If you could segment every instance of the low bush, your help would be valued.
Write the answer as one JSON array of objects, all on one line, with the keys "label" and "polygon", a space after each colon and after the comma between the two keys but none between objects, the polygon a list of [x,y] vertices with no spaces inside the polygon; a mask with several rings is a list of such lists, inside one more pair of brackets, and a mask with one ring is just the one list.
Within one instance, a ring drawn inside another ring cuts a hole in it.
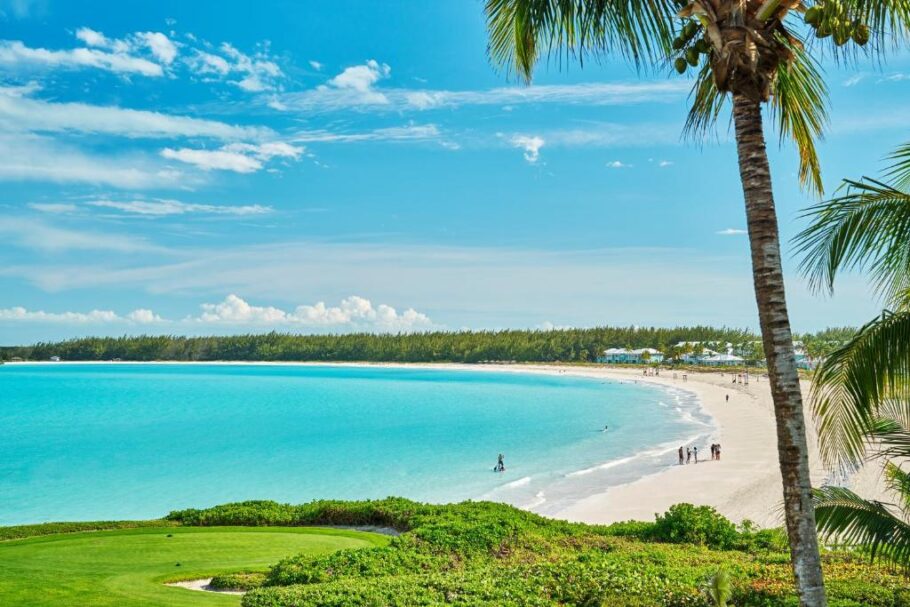
[{"label": "low bush", "polygon": [[[282,560],[272,568],[262,583],[244,596],[243,607],[463,606],[708,607],[702,587],[719,569],[727,572],[733,582],[733,605],[740,607],[797,607],[784,536],[780,530],[759,530],[747,522],[738,528],[711,508],[680,504],[650,523],[628,522],[607,526],[593,526],[553,520],[500,504],[476,502],[437,506],[396,499],[359,502],[314,502],[300,507],[255,501],[171,514],[170,519],[188,524],[270,524],[299,525],[320,524],[393,527],[402,533],[387,546],[337,552],[321,556],[300,555]],[[910,607],[909,591],[904,577],[850,555],[827,554],[824,565],[831,607]]]},{"label": "low bush", "polygon": [[683,503],[672,506],[665,514],[656,516],[656,524],[652,530],[654,540],[676,543],[688,543],[707,546],[719,549],[729,549],[733,547],[739,537],[739,533],[733,523],[708,506],[695,506]]},{"label": "low bush", "polygon": [[234,573],[217,575],[213,577],[209,585],[212,589],[232,591],[248,591],[262,586],[266,579],[266,574],[258,572],[243,572],[239,573]]},{"label": "low bush", "polygon": [[105,521],[83,522],[57,522],[16,526],[0,527],[0,541],[22,539],[30,537],[82,532],[137,528],[144,527],[160,527],[173,526],[175,522],[163,520],[153,520],[149,521]]}]

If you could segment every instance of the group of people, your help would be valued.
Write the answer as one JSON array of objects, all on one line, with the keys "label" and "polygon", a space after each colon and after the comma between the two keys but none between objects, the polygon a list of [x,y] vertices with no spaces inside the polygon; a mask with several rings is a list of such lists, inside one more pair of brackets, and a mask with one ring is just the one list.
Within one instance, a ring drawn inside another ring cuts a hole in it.
[{"label": "group of people", "polygon": [[[686,448],[680,446],[678,450],[678,461],[679,465],[683,465],[693,463],[698,464],[698,446]],[[710,446],[712,460],[720,460],[721,447],[719,443],[715,443]]]}]

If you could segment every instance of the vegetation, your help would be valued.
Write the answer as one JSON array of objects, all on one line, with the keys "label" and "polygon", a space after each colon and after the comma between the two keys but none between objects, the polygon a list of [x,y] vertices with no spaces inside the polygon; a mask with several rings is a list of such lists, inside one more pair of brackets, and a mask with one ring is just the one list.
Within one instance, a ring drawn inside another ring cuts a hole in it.
[{"label": "vegetation", "polygon": [[729,102],[731,109],[752,256],[753,280],[776,419],[784,504],[794,574],[802,606],[824,607],[826,600],[816,533],[802,399],[785,294],[777,219],[763,125],[763,107],[768,107],[782,139],[794,140],[799,156],[799,178],[804,187],[821,193],[823,187],[815,140],[822,135],[827,116],[827,89],[812,52],[827,52],[849,62],[861,47],[876,55],[910,41],[910,0],[871,2],[864,0],[816,0],[809,2],[773,0],[657,0],[621,2],[598,0],[486,0],[490,58],[529,83],[540,57],[551,55],[583,64],[588,57],[619,56],[638,66],[666,66],[671,62],[681,75],[692,68],[695,76],[686,131],[699,138],[711,130]]},{"label": "vegetation", "polygon": [[885,177],[893,184],[869,178],[845,181],[843,194],[808,210],[813,222],[796,239],[805,256],[804,268],[818,288],[833,289],[836,274],[844,268],[858,268],[870,271],[877,287],[891,307],[861,329],[849,342],[832,352],[818,370],[813,388],[815,415],[819,419],[821,447],[828,464],[846,469],[858,468],[871,458],[886,459],[884,479],[899,503],[895,505],[864,499],[846,487],[823,487],[815,492],[819,530],[828,537],[861,549],[872,558],[881,557],[910,570],[910,475],[900,467],[910,456],[910,272],[910,145],[897,150]]},{"label": "vegetation", "polygon": [[[475,363],[487,361],[550,362],[593,362],[608,347],[655,348],[667,353],[678,342],[713,342],[739,344],[753,344],[758,337],[745,330],[696,326],[671,328],[606,327],[544,331],[524,330],[443,332],[400,334],[299,335],[277,333],[215,337],[148,336],[107,338],[86,338],[16,347],[0,347],[0,359],[46,360],[59,355],[63,360],[186,361],[309,361],[454,362]],[[818,334],[827,340],[834,339],[832,329]],[[812,340],[813,335],[802,335],[799,339]]]},{"label": "vegetation", "polygon": [[[197,579],[240,570],[266,570],[267,566],[290,554],[300,553],[315,557],[335,550],[384,545],[388,541],[384,537],[350,531],[303,528],[283,529],[161,527],[161,521],[153,521],[155,528],[133,522],[135,528],[37,537],[0,542],[0,603],[5,607],[50,607],[73,606],[109,607],[150,607],[237,606],[241,602],[238,596],[201,593],[165,586],[163,582],[180,579]],[[0,528],[1,537],[20,535],[29,528],[20,527],[15,534]],[[110,525],[85,523],[83,527],[105,528]],[[62,530],[72,530],[74,524],[69,524]]]},{"label": "vegetation", "polygon": [[[738,607],[792,607],[798,601],[791,588],[785,536],[780,530],[755,531],[749,524],[738,528],[710,508],[679,504],[653,522],[634,522],[595,526],[551,520],[501,504],[472,502],[450,505],[426,505],[392,497],[385,500],[358,502],[321,501],[297,506],[267,502],[248,502],[172,513],[168,518],[186,525],[290,525],[335,524],[391,526],[402,532],[386,546],[360,550],[344,550],[321,556],[301,555],[285,558],[272,567],[262,585],[243,598],[243,607],[424,605],[503,606],[608,605],[618,607],[709,607],[713,594]],[[910,594],[903,577],[846,555],[828,554],[825,558],[825,574],[830,584],[831,604],[837,607],[908,607]]]}]

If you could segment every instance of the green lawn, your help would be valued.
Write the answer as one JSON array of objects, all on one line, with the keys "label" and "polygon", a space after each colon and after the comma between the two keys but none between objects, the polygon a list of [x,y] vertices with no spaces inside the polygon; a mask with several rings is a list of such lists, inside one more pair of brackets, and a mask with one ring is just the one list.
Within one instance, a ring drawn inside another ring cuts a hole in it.
[{"label": "green lawn", "polygon": [[168,527],[66,534],[0,542],[0,604],[4,607],[95,607],[151,607],[238,606],[241,598],[164,586],[164,581],[205,578],[215,574],[243,570],[264,570],[282,558],[298,553],[325,554],[339,549],[384,545],[388,539],[382,536],[345,530],[311,528]]}]

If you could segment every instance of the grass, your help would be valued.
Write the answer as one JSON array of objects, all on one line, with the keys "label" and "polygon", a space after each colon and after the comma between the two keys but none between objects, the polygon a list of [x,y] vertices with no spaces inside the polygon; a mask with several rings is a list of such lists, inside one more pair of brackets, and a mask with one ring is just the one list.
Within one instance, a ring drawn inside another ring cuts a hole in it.
[{"label": "grass", "polygon": [[163,582],[184,579],[196,579],[237,571],[266,571],[270,565],[290,555],[304,554],[316,557],[341,549],[382,546],[389,540],[382,536],[346,530],[311,528],[160,527],[59,534],[0,542],[0,603],[5,607],[152,607],[239,606],[239,596],[212,594],[165,586]]}]

